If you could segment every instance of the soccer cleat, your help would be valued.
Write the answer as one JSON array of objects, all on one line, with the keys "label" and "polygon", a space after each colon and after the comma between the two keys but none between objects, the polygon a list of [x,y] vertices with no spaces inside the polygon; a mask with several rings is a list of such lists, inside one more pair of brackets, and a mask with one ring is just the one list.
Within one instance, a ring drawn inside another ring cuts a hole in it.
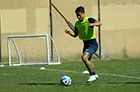
[{"label": "soccer cleat", "polygon": [[87,81],[87,83],[89,83],[95,81],[96,79],[95,75],[91,75]]},{"label": "soccer cleat", "polygon": [[99,77],[96,73],[95,76],[97,80]]}]

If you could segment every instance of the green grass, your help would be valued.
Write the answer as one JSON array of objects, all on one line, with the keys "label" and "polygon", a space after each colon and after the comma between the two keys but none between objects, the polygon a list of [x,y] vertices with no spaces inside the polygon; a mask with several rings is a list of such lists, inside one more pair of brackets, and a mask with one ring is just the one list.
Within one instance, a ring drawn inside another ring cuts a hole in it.
[{"label": "green grass", "polygon": [[[89,76],[88,74],[82,74],[82,72],[86,70],[86,69],[82,61],[62,62],[62,64],[60,65],[49,65],[51,66],[46,65],[26,66],[19,66],[11,67],[7,66],[3,67],[0,67],[0,92],[65,92],[63,91],[70,92],[140,92],[140,59],[128,59],[124,60],[116,60],[98,61],[94,62],[96,70],[96,71],[99,75],[100,76],[98,80],[89,85],[85,83]],[[72,79],[72,83],[70,86],[66,87],[67,86],[62,86],[59,84],[60,78],[65,75],[69,75]],[[40,70],[40,67],[44,67],[47,69],[43,70]],[[131,75],[131,77],[133,76],[135,78],[130,78]],[[124,76],[119,76],[122,75]]]}]

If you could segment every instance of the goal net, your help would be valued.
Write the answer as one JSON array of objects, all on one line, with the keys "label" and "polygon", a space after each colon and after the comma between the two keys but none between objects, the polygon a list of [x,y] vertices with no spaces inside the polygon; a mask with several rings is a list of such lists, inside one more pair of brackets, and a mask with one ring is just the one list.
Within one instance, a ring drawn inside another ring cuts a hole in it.
[{"label": "goal net", "polygon": [[60,58],[56,47],[54,41],[52,37],[48,35],[19,35],[15,36],[9,36],[7,37],[8,51],[9,66],[27,65],[31,65],[46,64],[50,65],[51,64],[60,64]]}]

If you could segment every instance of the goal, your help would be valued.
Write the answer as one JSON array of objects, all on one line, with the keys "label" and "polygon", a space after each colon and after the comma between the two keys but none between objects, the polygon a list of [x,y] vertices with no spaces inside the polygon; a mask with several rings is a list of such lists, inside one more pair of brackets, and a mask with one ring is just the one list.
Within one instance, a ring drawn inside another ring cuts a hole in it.
[{"label": "goal", "polygon": [[48,65],[55,64],[61,64],[60,61],[60,57],[56,47],[54,41],[52,37],[46,34],[44,35],[24,35],[8,36],[7,39],[8,52],[9,66],[27,65],[31,65],[48,64]]}]

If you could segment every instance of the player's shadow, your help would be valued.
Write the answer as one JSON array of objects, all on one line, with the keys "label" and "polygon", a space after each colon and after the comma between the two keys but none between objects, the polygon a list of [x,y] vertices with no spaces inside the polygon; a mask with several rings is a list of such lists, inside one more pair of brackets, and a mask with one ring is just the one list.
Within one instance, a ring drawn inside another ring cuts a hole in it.
[{"label": "player's shadow", "polygon": [[19,83],[19,85],[53,85],[58,86],[62,84],[58,83]]},{"label": "player's shadow", "polygon": [[108,84],[139,84],[140,86],[140,82],[108,82]]}]

